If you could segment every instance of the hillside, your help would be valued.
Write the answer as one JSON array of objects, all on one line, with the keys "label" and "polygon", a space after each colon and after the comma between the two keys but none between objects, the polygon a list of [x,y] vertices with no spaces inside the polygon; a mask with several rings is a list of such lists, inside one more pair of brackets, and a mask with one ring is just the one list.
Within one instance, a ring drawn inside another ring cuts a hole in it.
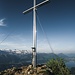
[{"label": "hillside", "polygon": [[57,55],[61,58],[70,58],[68,56],[62,53],[60,53]]}]

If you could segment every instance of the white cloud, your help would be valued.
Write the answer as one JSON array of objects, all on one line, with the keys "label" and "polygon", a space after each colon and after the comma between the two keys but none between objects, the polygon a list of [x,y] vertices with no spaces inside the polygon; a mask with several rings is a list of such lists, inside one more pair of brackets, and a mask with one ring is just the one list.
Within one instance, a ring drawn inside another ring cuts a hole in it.
[{"label": "white cloud", "polygon": [[5,17],[4,19],[0,19],[0,26],[6,26],[5,22],[4,24]]},{"label": "white cloud", "polygon": [[33,40],[28,38],[28,37],[21,34],[17,35],[12,34],[11,36],[10,36],[5,40],[3,42],[2,41],[6,36],[6,34],[1,34],[0,32],[0,42],[2,42],[1,44],[0,45],[0,49],[7,49],[5,48],[12,49],[18,49],[31,50],[32,45],[32,41],[30,40]]},{"label": "white cloud", "polygon": [[18,44],[10,42],[5,42],[1,44],[1,48],[4,49],[8,48],[9,49],[26,49],[26,45],[24,44]]}]

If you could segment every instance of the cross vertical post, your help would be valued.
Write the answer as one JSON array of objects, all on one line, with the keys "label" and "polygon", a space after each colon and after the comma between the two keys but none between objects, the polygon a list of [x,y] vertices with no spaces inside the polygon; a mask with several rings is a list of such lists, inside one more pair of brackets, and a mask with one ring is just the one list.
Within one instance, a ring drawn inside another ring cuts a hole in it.
[{"label": "cross vertical post", "polygon": [[36,68],[36,42],[37,44],[36,36],[37,38],[36,29],[36,6],[35,8],[36,4],[36,0],[34,0],[34,4],[33,13],[33,46],[32,50],[33,54],[32,63],[33,67]]}]

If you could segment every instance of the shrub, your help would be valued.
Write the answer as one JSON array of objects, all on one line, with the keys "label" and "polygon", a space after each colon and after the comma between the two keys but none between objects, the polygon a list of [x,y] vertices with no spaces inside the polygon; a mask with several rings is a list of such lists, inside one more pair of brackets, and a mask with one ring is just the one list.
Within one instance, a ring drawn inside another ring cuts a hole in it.
[{"label": "shrub", "polygon": [[54,74],[55,75],[70,75],[70,72],[66,66],[62,59],[51,59],[51,60],[46,63],[48,64],[46,64],[48,68],[52,69],[52,70]]}]

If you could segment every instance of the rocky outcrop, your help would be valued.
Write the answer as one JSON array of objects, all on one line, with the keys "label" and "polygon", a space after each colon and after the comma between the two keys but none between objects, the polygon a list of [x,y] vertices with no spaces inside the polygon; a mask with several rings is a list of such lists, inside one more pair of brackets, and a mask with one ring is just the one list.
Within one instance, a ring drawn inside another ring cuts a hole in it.
[{"label": "rocky outcrop", "polygon": [[37,68],[33,69],[32,65],[28,65],[30,66],[25,66],[18,68],[13,67],[13,68],[5,70],[1,72],[0,71],[0,75],[53,75],[52,71],[49,67],[48,69],[46,65],[38,65]]}]

